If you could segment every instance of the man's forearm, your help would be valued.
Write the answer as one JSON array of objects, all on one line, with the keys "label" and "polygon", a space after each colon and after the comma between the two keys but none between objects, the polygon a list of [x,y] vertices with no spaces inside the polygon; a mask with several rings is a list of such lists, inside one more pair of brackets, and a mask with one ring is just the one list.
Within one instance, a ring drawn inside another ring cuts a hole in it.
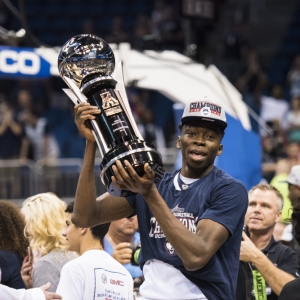
[{"label": "man's forearm", "polygon": [[74,208],[74,212],[72,218],[72,222],[77,225],[81,227],[90,227],[89,223],[97,213],[96,196],[96,191],[94,173],[94,167],[96,147],[96,143],[87,140],[83,164],[80,174],[76,191]]},{"label": "man's forearm", "polygon": [[[207,234],[199,232],[199,235],[192,232],[181,222],[175,217],[156,189],[151,194],[144,196],[145,199],[150,209],[156,218],[157,221],[166,237],[181,259],[186,269],[191,270],[201,269],[208,261],[215,252],[219,246],[214,245],[209,241],[206,240]],[[212,235],[217,233],[219,229],[216,229]],[[207,220],[202,220],[199,222],[210,222]],[[221,234],[226,237],[227,230],[224,234]],[[224,242],[220,242],[221,245]]]},{"label": "man's forearm", "polygon": [[253,262],[258,271],[259,271],[266,281],[272,290],[276,295],[279,295],[284,285],[289,282],[295,279],[292,275],[278,268],[261,252],[260,251],[261,254],[257,256]]}]

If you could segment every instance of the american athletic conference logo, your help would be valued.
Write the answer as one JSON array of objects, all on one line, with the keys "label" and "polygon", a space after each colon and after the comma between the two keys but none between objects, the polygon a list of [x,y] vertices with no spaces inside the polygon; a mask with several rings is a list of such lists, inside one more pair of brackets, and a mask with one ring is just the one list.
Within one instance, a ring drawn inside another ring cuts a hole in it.
[{"label": "american athletic conference logo", "polygon": [[119,104],[118,100],[112,97],[111,93],[108,91],[105,92],[100,94],[100,95],[102,99],[102,107],[107,117],[121,112],[122,110]]}]

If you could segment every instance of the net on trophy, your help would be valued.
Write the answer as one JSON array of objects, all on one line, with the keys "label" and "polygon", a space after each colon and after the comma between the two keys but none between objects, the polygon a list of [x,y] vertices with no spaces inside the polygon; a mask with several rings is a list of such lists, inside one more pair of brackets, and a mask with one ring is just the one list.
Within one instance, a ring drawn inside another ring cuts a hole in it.
[{"label": "net on trophy", "polygon": [[[148,163],[155,172],[156,183],[162,178],[164,171],[161,155],[153,145],[144,141],[137,127],[130,108],[122,79],[116,80],[112,75],[115,69],[115,59],[113,51],[107,43],[102,39],[96,36],[88,34],[82,34],[74,37],[67,41],[61,49],[58,58],[58,67],[60,75],[70,89],[63,89],[75,104],[88,101],[90,104],[98,107],[101,113],[97,115],[95,120],[89,121],[99,149],[102,160],[100,167],[100,177],[108,192],[113,195],[120,196],[128,196],[134,193],[130,191],[124,190],[118,190],[113,184],[111,178],[114,174],[112,168],[116,161],[120,160],[125,168],[124,161],[127,160],[132,165],[139,176],[143,176],[144,172],[144,164]],[[122,78],[122,68],[120,63],[117,68],[118,77]]]}]

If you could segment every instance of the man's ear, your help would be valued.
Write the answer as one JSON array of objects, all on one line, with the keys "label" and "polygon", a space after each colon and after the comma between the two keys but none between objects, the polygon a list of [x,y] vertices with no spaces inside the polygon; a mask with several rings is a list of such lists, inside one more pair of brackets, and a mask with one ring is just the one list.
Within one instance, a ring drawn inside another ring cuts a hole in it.
[{"label": "man's ear", "polygon": [[223,145],[221,144],[220,143],[219,149],[217,153],[217,156],[220,156],[222,153],[223,149]]},{"label": "man's ear", "polygon": [[281,218],[282,212],[283,211],[278,211],[276,217],[275,223],[279,222]]},{"label": "man's ear", "polygon": [[181,138],[182,137],[178,136],[176,146],[176,148],[180,149],[181,147]]},{"label": "man's ear", "polygon": [[87,231],[87,228],[81,228],[81,232],[80,230],[81,235],[85,235]]}]

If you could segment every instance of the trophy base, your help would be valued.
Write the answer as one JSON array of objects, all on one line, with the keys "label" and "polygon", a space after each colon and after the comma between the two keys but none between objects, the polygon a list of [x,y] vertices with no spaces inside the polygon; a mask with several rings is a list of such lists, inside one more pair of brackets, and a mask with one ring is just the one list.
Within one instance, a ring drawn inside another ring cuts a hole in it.
[{"label": "trophy base", "polygon": [[136,172],[139,176],[143,176],[145,172],[144,171],[144,164],[149,163],[150,167],[154,170],[155,174],[155,183],[159,182],[162,177],[164,173],[163,165],[160,153],[154,148],[149,144],[143,141],[130,141],[123,144],[117,146],[107,152],[102,161],[100,165],[100,174],[102,181],[106,188],[109,194],[116,196],[120,196],[125,197],[135,195],[135,193],[131,191],[127,190],[120,190],[116,188],[112,182],[111,178],[114,174],[112,167],[118,159],[125,168],[124,161],[126,160],[132,165]]}]

